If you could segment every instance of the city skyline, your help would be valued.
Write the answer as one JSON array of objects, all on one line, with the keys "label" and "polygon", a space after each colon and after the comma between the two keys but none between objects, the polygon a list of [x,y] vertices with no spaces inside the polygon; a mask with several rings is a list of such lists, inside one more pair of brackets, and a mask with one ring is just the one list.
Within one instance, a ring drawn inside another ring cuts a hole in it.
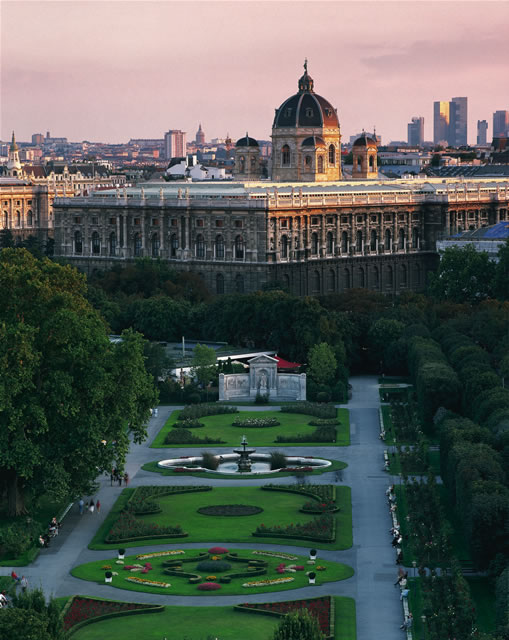
[{"label": "city skyline", "polygon": [[6,140],[14,128],[18,139],[30,141],[32,134],[47,132],[74,140],[124,142],[131,138],[162,138],[169,129],[185,130],[191,140],[201,121],[207,139],[226,136],[227,130],[235,140],[248,132],[257,139],[269,139],[275,108],[296,89],[305,56],[318,94],[325,96],[337,109],[344,139],[359,130],[376,128],[385,141],[407,139],[407,125],[413,115],[425,117],[425,140],[432,140],[433,103],[448,95],[468,96],[468,143],[476,143],[477,120],[491,120],[493,112],[509,108],[509,89],[499,78],[507,73],[509,16],[508,2],[454,2],[409,4],[398,2],[296,2],[289,13],[289,2],[129,2],[125,1],[89,2],[3,2],[1,6],[1,138]]}]

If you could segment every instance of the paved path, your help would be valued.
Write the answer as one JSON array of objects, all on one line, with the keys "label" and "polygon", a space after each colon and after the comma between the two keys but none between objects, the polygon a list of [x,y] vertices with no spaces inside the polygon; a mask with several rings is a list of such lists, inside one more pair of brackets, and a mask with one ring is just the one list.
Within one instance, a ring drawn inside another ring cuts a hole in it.
[{"label": "paved path", "polygon": [[[47,594],[58,596],[81,594],[131,601],[164,603],[174,605],[229,605],[249,601],[283,600],[329,594],[354,597],[357,609],[357,640],[398,639],[404,637],[399,628],[402,616],[398,592],[393,586],[396,570],[389,534],[390,520],[384,492],[391,479],[382,470],[384,445],[379,439],[378,409],[380,404],[376,377],[352,377],[353,394],[350,403],[344,406],[350,410],[351,447],[308,447],[309,454],[344,461],[349,465],[343,472],[343,483],[352,487],[354,547],[345,551],[321,551],[319,556],[348,564],[354,568],[356,574],[348,580],[283,592],[211,598],[207,596],[185,597],[126,591],[75,579],[69,573],[70,568],[94,559],[111,558],[112,551],[91,551],[86,547],[124,487],[110,486],[109,476],[100,478],[100,487],[93,500],[100,498],[101,513],[79,515],[76,504],[66,518],[60,534],[47,550],[43,550],[33,564],[16,572],[26,575],[32,587],[41,586]],[[150,419],[148,440],[142,445],[133,444],[127,460],[126,469],[131,479],[130,486],[176,484],[209,484],[213,486],[249,486],[267,483],[272,480],[249,479],[228,480],[197,478],[190,476],[170,477],[143,471],[140,467],[147,462],[173,456],[177,449],[150,449],[149,445],[165,422],[170,412],[179,407],[159,407],[158,417]],[[209,543],[179,543],[173,546],[180,548],[208,547],[218,543],[214,539]],[[273,549],[275,545],[231,543],[236,548]],[[325,473],[312,479],[317,483],[333,483],[335,473]],[[302,447],[289,447],[284,450],[290,455],[303,455]],[[303,554],[303,547],[281,546],[281,550]],[[195,455],[197,449],[178,449],[178,455]],[[291,476],[277,479],[281,484],[295,484],[295,479]],[[128,550],[128,553],[156,550],[155,546]],[[1,568],[1,573],[9,573],[11,568]],[[253,410],[246,406],[239,410]]]}]

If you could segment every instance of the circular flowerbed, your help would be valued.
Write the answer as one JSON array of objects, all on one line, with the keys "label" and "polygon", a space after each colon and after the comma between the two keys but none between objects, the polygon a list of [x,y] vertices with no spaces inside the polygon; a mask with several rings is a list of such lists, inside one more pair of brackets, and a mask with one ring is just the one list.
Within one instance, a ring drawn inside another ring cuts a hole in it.
[{"label": "circular flowerbed", "polygon": [[258,514],[264,511],[263,509],[257,506],[247,505],[242,505],[212,505],[198,508],[197,512],[203,515],[218,516],[245,516]]},{"label": "circular flowerbed", "polygon": [[255,428],[270,427],[279,426],[280,422],[275,418],[249,418],[245,419],[236,419],[232,424],[232,426],[237,427]]}]

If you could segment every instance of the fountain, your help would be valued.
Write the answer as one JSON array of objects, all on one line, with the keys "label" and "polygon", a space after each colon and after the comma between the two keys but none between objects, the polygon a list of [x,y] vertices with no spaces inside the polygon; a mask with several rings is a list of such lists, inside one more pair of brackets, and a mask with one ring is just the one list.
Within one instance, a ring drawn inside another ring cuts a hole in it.
[{"label": "fountain", "polygon": [[233,449],[234,453],[239,455],[238,463],[238,472],[251,472],[252,462],[249,456],[257,450],[253,449],[245,449],[248,443],[245,435],[243,435],[241,442],[243,449]]}]

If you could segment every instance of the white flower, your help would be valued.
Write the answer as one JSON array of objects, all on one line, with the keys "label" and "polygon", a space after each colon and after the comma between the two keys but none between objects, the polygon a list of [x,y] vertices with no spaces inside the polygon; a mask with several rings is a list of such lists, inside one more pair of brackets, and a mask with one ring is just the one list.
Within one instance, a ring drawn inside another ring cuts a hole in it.
[{"label": "white flower", "polygon": [[122,565],[124,564],[124,560],[118,560],[117,559],[116,564],[122,564]]}]

